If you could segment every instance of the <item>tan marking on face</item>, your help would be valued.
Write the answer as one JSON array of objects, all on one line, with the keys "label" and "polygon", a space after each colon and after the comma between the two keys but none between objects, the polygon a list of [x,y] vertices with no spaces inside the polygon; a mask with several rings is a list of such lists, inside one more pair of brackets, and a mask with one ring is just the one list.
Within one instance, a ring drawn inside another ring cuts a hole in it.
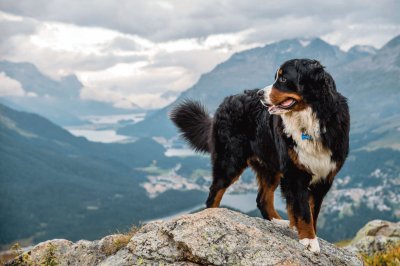
[{"label": "tan marking on face", "polygon": [[274,87],[273,86],[270,92],[269,97],[270,102],[274,105],[278,105],[284,101],[290,98],[291,98],[297,101],[297,104],[295,105],[299,105],[300,104],[303,110],[305,104],[304,103],[301,96],[296,93],[283,92],[279,90]]},{"label": "tan marking on face", "polygon": [[282,75],[283,74],[283,70],[281,69],[278,70],[278,75]]}]

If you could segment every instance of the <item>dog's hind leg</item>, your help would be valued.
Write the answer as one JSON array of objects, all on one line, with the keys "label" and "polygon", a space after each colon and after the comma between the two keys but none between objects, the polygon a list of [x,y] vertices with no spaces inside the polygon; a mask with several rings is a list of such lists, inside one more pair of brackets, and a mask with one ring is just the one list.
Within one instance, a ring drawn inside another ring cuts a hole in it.
[{"label": "dog's hind leg", "polygon": [[267,177],[263,175],[257,175],[257,179],[259,187],[259,191],[257,197],[257,206],[261,212],[262,216],[266,219],[270,220],[277,219],[282,219],[275,209],[274,204],[274,193],[279,184],[281,175],[280,173],[275,173]]},{"label": "dog's hind leg", "polygon": [[259,186],[258,193],[256,201],[257,201],[257,206],[261,213],[264,218],[269,220],[278,219],[282,219],[275,209],[274,204],[274,193],[280,182],[281,174],[280,172],[272,171],[260,162],[256,160],[250,160],[249,163],[255,173],[256,173],[258,185]]},{"label": "dog's hind leg", "polygon": [[246,167],[245,163],[241,164],[231,164],[228,166],[224,166],[221,161],[215,161],[213,167],[213,180],[210,189],[207,201],[206,202],[206,208],[214,208],[219,207],[221,201],[224,194],[228,187],[236,181],[240,176]]}]

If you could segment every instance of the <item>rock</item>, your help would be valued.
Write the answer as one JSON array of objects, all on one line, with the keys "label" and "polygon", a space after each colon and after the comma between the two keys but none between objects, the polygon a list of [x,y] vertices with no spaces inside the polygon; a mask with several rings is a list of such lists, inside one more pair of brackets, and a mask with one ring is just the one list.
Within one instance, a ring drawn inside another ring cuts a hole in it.
[{"label": "rock", "polygon": [[363,228],[359,230],[355,237],[349,244],[346,248],[355,252],[363,253],[369,255],[373,255],[375,252],[382,251],[384,252],[390,245],[396,244],[400,242],[400,222],[395,223],[387,221],[379,220],[374,220],[367,223]]},{"label": "rock", "polygon": [[252,218],[246,215],[225,209],[219,208],[217,209],[208,209],[194,214],[186,215],[167,221],[157,221],[149,223],[137,231],[125,246],[114,248],[114,244],[124,235],[107,236],[99,241],[79,241],[75,244],[65,240],[54,240],[41,243],[36,246],[28,253],[31,260],[38,264],[48,253],[48,248],[51,243],[57,248],[53,255],[59,265],[216,265],[362,265],[361,261],[355,254],[348,250],[339,248],[325,241],[320,239],[321,253],[315,254],[307,250],[299,243],[296,233],[290,229],[259,218]]}]

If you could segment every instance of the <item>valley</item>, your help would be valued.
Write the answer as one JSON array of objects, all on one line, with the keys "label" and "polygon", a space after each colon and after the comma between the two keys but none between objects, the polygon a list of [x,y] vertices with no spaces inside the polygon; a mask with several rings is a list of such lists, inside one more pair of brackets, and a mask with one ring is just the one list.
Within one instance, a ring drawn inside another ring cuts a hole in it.
[{"label": "valley", "polygon": [[[187,98],[197,99],[204,103],[212,114],[225,96],[241,92],[245,89],[265,86],[273,81],[273,74],[280,63],[289,58],[306,57],[319,59],[335,78],[338,89],[348,98],[351,111],[351,152],[324,204],[319,225],[319,235],[329,241],[336,241],[352,237],[357,230],[368,221],[377,218],[395,221],[400,220],[400,121],[399,117],[400,83],[400,35],[380,49],[361,49],[356,46],[346,52],[317,38],[305,43],[298,39],[286,40],[238,53],[202,76],[199,81],[179,96],[174,103],[159,110],[125,109],[116,108],[106,103],[85,101],[78,97],[82,84],[72,76],[57,82],[43,75],[30,63],[1,62],[0,71],[19,81],[27,92],[35,93],[38,97],[2,97],[0,108],[0,198],[0,246],[28,238],[30,244],[52,238],[85,239],[92,240],[113,232],[126,230],[133,224],[192,211],[203,206],[211,179],[209,155],[193,154],[179,137],[167,115],[173,105]],[[255,201],[257,187],[253,173],[248,170],[230,189],[221,204],[258,217]],[[284,204],[277,192],[276,201],[277,209],[284,212]],[[67,94],[63,88],[72,88]]]}]

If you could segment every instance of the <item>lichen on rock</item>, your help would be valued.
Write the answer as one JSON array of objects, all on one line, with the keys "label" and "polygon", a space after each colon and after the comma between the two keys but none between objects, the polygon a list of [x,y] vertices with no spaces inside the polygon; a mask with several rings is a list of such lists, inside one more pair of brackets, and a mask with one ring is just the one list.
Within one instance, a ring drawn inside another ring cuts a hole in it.
[{"label": "lichen on rock", "polygon": [[360,253],[368,255],[372,255],[377,252],[384,252],[390,247],[394,245],[398,245],[400,242],[400,222],[395,223],[387,221],[379,220],[372,220],[359,230],[355,237],[349,244],[347,247],[347,249]]},{"label": "lichen on rock", "polygon": [[177,218],[165,221],[156,221],[146,224],[135,233],[129,241],[126,246],[112,252],[109,245],[113,243],[113,238],[122,237],[117,235],[106,237],[98,241],[80,241],[73,243],[66,240],[52,240],[37,245],[30,251],[29,255],[35,262],[42,257],[46,245],[53,242],[57,249],[56,256],[60,265],[362,265],[361,261],[355,254],[348,250],[339,248],[321,239],[321,253],[315,254],[307,250],[298,241],[296,233],[290,229],[259,218],[253,218],[243,214],[222,208],[206,209],[194,214],[183,215]]}]

